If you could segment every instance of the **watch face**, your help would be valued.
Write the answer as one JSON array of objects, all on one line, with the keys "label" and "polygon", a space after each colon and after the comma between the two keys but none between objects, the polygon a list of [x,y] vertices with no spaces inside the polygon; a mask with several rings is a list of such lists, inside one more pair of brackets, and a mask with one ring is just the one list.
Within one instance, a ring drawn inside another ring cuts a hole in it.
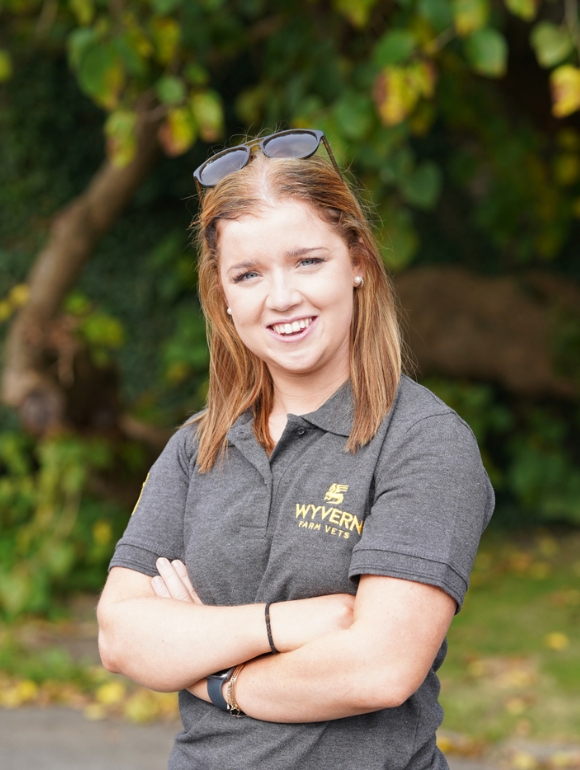
[{"label": "watch face", "polygon": [[216,678],[218,679],[223,678],[227,675],[230,670],[231,669],[225,669],[223,670],[215,673],[208,676],[207,678]]}]

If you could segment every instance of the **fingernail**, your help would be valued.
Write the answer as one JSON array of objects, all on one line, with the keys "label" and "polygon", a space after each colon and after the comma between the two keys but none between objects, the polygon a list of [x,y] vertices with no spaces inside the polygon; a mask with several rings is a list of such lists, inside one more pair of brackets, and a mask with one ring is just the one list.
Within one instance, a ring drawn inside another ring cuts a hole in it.
[{"label": "fingernail", "polygon": [[157,559],[157,564],[162,566],[166,566],[169,564],[168,560],[164,557],[159,557],[161,558]]}]

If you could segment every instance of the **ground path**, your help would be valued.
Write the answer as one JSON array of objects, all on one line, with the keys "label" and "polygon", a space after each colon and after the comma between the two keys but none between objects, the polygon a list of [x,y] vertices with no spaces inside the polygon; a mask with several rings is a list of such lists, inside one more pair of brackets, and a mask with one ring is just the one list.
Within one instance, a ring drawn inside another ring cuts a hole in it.
[{"label": "ground path", "polygon": [[[82,714],[71,709],[57,707],[45,708],[31,707],[12,710],[0,710],[0,769],[5,770],[86,770],[163,770],[166,766],[173,736],[179,728],[178,723],[138,725],[113,720],[89,721]],[[496,770],[501,764],[490,759],[469,759],[450,756],[449,761],[451,770]]]}]

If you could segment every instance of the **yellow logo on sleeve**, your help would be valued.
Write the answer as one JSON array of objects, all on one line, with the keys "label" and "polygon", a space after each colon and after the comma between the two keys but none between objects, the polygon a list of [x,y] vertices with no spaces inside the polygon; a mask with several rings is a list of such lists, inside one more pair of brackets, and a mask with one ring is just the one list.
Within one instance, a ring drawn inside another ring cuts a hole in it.
[{"label": "yellow logo on sleeve", "polygon": [[141,500],[143,493],[146,484],[150,474],[148,473],[142,485],[140,493],[138,498],[132,511],[131,516],[134,514]]},{"label": "yellow logo on sleeve", "polygon": [[348,490],[348,485],[333,483],[329,488],[325,495],[324,500],[333,504],[338,505],[342,503],[344,499],[344,494],[342,494]]}]

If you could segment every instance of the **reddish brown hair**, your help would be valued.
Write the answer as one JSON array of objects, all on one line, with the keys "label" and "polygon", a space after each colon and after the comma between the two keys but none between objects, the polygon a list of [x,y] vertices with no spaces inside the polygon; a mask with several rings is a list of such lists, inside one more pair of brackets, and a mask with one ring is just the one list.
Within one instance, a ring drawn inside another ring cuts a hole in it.
[{"label": "reddish brown hair", "polygon": [[206,409],[198,419],[199,465],[201,473],[209,470],[227,445],[226,434],[237,418],[248,408],[253,410],[256,439],[269,451],[274,446],[267,425],[273,405],[273,383],[266,365],[242,343],[227,312],[219,271],[219,241],[217,223],[224,219],[238,219],[287,199],[306,203],[343,238],[349,249],[353,262],[360,266],[364,281],[364,287],[355,289],[350,351],[350,378],[354,408],[354,423],[345,449],[353,452],[372,439],[393,403],[401,373],[401,343],[394,296],[370,226],[354,194],[329,163],[318,157],[303,160],[267,158],[258,151],[245,168],[228,176],[204,195],[200,216],[192,225],[197,231],[199,250],[199,288],[201,303],[206,319],[210,352],[209,390]]}]

